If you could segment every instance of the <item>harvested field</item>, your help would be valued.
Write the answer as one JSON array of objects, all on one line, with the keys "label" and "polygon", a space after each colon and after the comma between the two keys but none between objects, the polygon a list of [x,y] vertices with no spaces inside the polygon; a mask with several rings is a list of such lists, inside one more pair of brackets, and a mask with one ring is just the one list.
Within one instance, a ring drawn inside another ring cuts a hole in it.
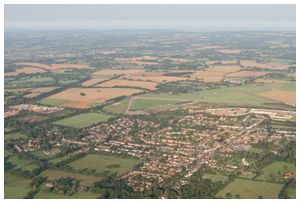
[{"label": "harvested field", "polygon": [[236,72],[240,70],[240,67],[238,66],[214,66],[206,70],[201,71],[197,71],[192,74],[192,78],[195,79],[201,79],[205,82],[216,82],[221,81],[224,77],[227,74]]},{"label": "harvested field", "polygon": [[92,74],[95,75],[116,75],[127,74],[131,74],[142,73],[146,71],[143,69],[134,69],[122,70],[118,70],[114,69],[116,70],[108,69],[105,69],[98,71]]},{"label": "harvested field", "polygon": [[15,64],[18,65],[25,66],[38,67],[46,69],[50,69],[51,67],[51,66],[47,64],[37,63],[23,62]]},{"label": "harvested field", "polygon": [[3,75],[8,76],[14,76],[20,74],[27,74],[42,73],[46,72],[48,71],[39,68],[29,67],[24,67],[26,68],[16,69],[15,72],[7,72]]},{"label": "harvested field", "polygon": [[169,60],[173,63],[185,63],[190,62],[190,60],[185,58],[176,58],[170,57],[166,57],[161,59],[162,60]]},{"label": "harvested field", "polygon": [[189,80],[189,78],[180,77],[168,76],[133,76],[129,78],[135,80],[150,81],[158,83],[162,83],[176,81],[185,80]]},{"label": "harvested field", "polygon": [[228,65],[236,65],[237,63],[237,61],[206,61],[205,64],[210,66],[211,65],[217,64]]},{"label": "harvested field", "polygon": [[155,65],[159,64],[157,62],[153,62],[153,60],[157,60],[158,58],[159,57],[143,56],[145,57],[140,57],[124,58],[116,58],[115,61],[126,63],[129,63],[139,65]]},{"label": "harvested field", "polygon": [[52,65],[37,63],[28,63],[24,62],[26,63],[17,63],[17,65],[29,66],[34,67],[41,68],[49,70],[53,70],[68,69],[83,69],[92,68],[88,65],[84,64],[70,64],[66,63],[58,64],[50,64]]},{"label": "harvested field", "polygon": [[288,91],[274,89],[274,90],[257,93],[258,95],[266,98],[271,99],[282,102],[290,104],[295,104],[296,102],[296,92],[292,92]]},{"label": "harvested field", "polygon": [[250,71],[238,71],[240,72],[231,73],[226,76],[230,77],[259,77],[267,74],[266,72]]},{"label": "harvested field", "polygon": [[102,82],[109,79],[109,77],[105,77],[101,78],[94,78],[89,80],[82,83],[82,86],[89,87],[101,82]]},{"label": "harvested field", "polygon": [[264,69],[275,70],[277,69],[282,70],[287,69],[290,65],[291,67],[291,65],[275,63],[265,63],[267,64],[259,63],[255,62],[257,61],[251,60],[241,60],[240,62],[241,66],[245,67],[246,68],[259,68]]},{"label": "harvested field", "polygon": [[64,91],[46,98],[46,99],[55,100],[61,100],[65,101],[62,105],[62,106],[74,108],[88,108],[96,104],[100,104],[106,101],[117,97],[124,96],[128,96],[133,94],[142,92],[143,90],[134,89],[128,88],[71,88]]},{"label": "harvested field", "polygon": [[221,49],[216,51],[226,54],[237,54],[241,53],[241,50],[239,49]]},{"label": "harvested field", "polygon": [[24,97],[28,98],[32,98],[40,95],[44,93],[46,93],[54,90],[58,88],[59,87],[38,87],[40,88],[35,88],[30,90],[30,93],[24,96]]},{"label": "harvested field", "polygon": [[98,87],[112,87],[117,86],[132,87],[136,87],[145,88],[151,90],[155,90],[156,88],[157,83],[153,82],[137,81],[130,80],[118,79],[113,79],[115,80],[111,80],[95,86]]}]

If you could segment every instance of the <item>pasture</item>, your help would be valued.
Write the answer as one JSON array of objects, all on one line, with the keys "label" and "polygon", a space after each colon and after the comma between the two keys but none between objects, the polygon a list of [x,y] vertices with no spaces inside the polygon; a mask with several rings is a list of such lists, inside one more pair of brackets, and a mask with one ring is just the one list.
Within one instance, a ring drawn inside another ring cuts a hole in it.
[{"label": "pasture", "polygon": [[209,174],[207,173],[203,175],[202,178],[205,179],[209,179],[213,182],[217,182],[221,181],[222,182],[226,182],[228,179],[228,177],[223,175],[215,174]]},{"label": "pasture", "polygon": [[17,133],[5,134],[4,139],[5,141],[17,139],[24,138],[25,140],[28,136],[23,133],[19,132],[15,132]]},{"label": "pasture", "polygon": [[23,171],[30,171],[30,172],[39,167],[39,166],[31,161],[26,159],[22,159],[16,156],[10,156],[8,160],[8,162],[13,163],[11,164],[15,165],[14,169],[21,169]]},{"label": "pasture", "polygon": [[58,178],[65,177],[63,178],[70,177],[74,177],[79,180],[80,180],[80,185],[87,186],[91,186],[93,183],[101,180],[101,177],[92,175],[88,175],[71,172],[64,171],[53,169],[48,169],[44,171],[43,170],[42,175],[48,177],[49,180],[60,179]]},{"label": "pasture", "polygon": [[230,183],[217,193],[216,197],[227,198],[228,193],[230,193],[231,197],[234,198],[238,195],[242,198],[247,199],[255,199],[259,197],[260,195],[262,198],[269,199],[276,199],[283,186],[282,184],[269,183],[258,181],[249,180],[237,178],[232,182]]},{"label": "pasture", "polygon": [[102,197],[102,195],[98,193],[88,192],[77,192],[74,194],[70,196],[71,195],[65,195],[56,193],[48,192],[42,189],[34,196],[34,199],[96,199]]},{"label": "pasture", "polygon": [[279,182],[283,181],[283,177],[286,172],[292,171],[296,172],[296,168],[294,164],[285,162],[273,162],[273,163],[261,169],[262,174],[255,178],[256,180],[271,181]]},{"label": "pasture", "polygon": [[127,108],[129,103],[129,99],[127,98],[124,99],[118,102],[108,105],[103,108],[104,111],[117,114],[121,114],[124,113]]},{"label": "pasture", "polygon": [[[90,154],[80,159],[70,163],[69,166],[70,166],[76,170],[85,169],[92,169],[96,170],[97,174],[105,171],[109,171],[113,173],[117,173],[119,175],[126,173],[132,170],[134,166],[142,162],[138,160],[132,159],[113,156],[94,154]],[[111,167],[109,166],[116,165],[117,163],[118,167]]]},{"label": "pasture", "polygon": [[77,115],[57,121],[52,124],[58,125],[76,128],[84,128],[89,126],[93,124],[105,121],[113,117],[111,116],[106,114],[98,113],[85,113]]},{"label": "pasture", "polygon": [[155,99],[147,98],[145,99],[137,97],[137,98],[134,99],[130,107],[130,110],[137,110],[148,109],[160,107],[165,106],[171,106],[175,105],[181,101],[176,101],[164,99]]},{"label": "pasture", "polygon": [[27,178],[16,176],[18,175],[11,174],[7,172],[5,172],[4,179],[4,198],[7,199],[21,199],[25,197],[31,190],[31,185],[30,187],[31,180]]}]

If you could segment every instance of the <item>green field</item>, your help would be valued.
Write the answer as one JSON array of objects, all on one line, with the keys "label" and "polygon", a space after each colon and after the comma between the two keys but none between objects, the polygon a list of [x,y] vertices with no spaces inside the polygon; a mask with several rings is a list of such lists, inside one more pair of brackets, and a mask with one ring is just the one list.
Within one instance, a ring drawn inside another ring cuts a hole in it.
[{"label": "green field", "polygon": [[48,169],[44,171],[43,170],[42,175],[47,176],[49,180],[60,179],[58,178],[65,177],[74,177],[79,180],[80,180],[80,184],[84,186],[91,186],[93,183],[101,180],[101,177],[91,175],[87,175],[76,173],[63,171],[51,169]]},{"label": "green field", "polygon": [[203,175],[202,178],[205,179],[209,179],[213,182],[217,182],[221,181],[222,182],[226,182],[228,179],[228,177],[226,176],[214,174],[209,174],[207,173]]},{"label": "green field", "polygon": [[125,99],[124,99],[119,102],[109,105],[105,106],[103,109],[104,111],[117,114],[121,114],[124,113],[127,108],[129,103],[129,99],[127,98]]},{"label": "green field", "polygon": [[60,85],[66,85],[77,82],[79,80],[59,80],[58,83]]},{"label": "green field", "polygon": [[69,195],[65,195],[54,193],[48,192],[44,190],[40,190],[34,197],[34,199],[96,199],[102,197],[102,195],[100,194],[89,192],[78,192],[70,196]]},{"label": "green field", "polygon": [[27,194],[27,193],[31,191],[31,189],[30,184],[31,180],[26,178],[17,176],[9,173],[5,172],[4,179],[4,198],[7,199],[20,199],[24,198]]},{"label": "green field", "polygon": [[296,92],[296,84],[294,83],[287,83],[283,85],[281,85],[283,86],[279,89],[289,91]]},{"label": "green field", "polygon": [[52,164],[56,164],[65,160],[71,157],[67,156],[64,156],[62,157],[51,159],[51,161],[50,161]]},{"label": "green field", "polygon": [[52,99],[44,98],[46,99],[41,99],[43,100],[39,101],[40,104],[54,106],[60,106],[69,102],[69,101],[64,100]]},{"label": "green field", "polygon": [[6,140],[10,140],[22,138],[27,138],[27,135],[24,134],[20,132],[15,133],[7,134],[6,134],[4,139]]},{"label": "green field", "polygon": [[287,196],[292,199],[295,199],[296,197],[296,187],[288,187],[286,191],[287,191]]},{"label": "green field", "polygon": [[54,156],[56,155],[50,154],[46,154],[41,150],[37,150],[39,151],[35,151],[31,152],[31,154],[39,158],[40,159],[50,159]]},{"label": "green field", "polygon": [[176,105],[179,101],[171,101],[155,99],[145,99],[135,98],[131,106],[130,110],[141,110],[147,108],[149,109],[150,108],[166,106]]},{"label": "green field", "polygon": [[95,123],[106,121],[111,118],[113,117],[110,115],[98,113],[84,113],[82,114],[76,115],[71,117],[54,122],[54,124],[59,125],[77,128],[84,128],[89,126]]},{"label": "green field", "polygon": [[13,163],[11,164],[15,165],[15,169],[19,168],[23,171],[32,171],[34,169],[39,167],[38,165],[29,160],[18,158],[20,157],[15,156],[11,156],[8,160],[8,162]]},{"label": "green field", "polygon": [[176,94],[168,93],[150,93],[143,95],[143,98],[162,99],[179,100],[177,101],[184,100],[196,100],[205,102],[220,103],[239,104],[261,105],[264,103],[270,103],[274,101],[256,95],[256,93],[271,90],[275,88],[280,89],[282,84],[261,84],[256,85],[247,85],[236,87],[224,87],[215,89],[207,90],[200,91],[191,93],[180,93]]},{"label": "green field", "polygon": [[[70,163],[69,166],[73,167],[76,170],[85,169],[92,169],[96,170],[97,174],[105,171],[110,171],[114,173],[116,173],[120,175],[125,173],[131,171],[135,165],[136,165],[142,162],[141,161],[132,159],[113,156],[102,155],[94,154],[90,154],[80,159]],[[113,164],[117,164],[121,167],[115,168],[110,168],[109,166]]]},{"label": "green field", "polygon": [[251,147],[248,151],[250,152],[259,153],[260,153],[264,152],[264,150],[260,148]]},{"label": "green field", "polygon": [[232,198],[235,198],[236,194],[240,195],[240,198],[250,199],[254,199],[259,197],[260,196],[265,199],[274,199],[278,198],[278,195],[284,185],[280,185],[282,184],[269,183],[258,181],[248,180],[236,178],[233,182],[230,183],[221,190],[216,196],[217,197],[226,198],[226,193],[230,193]]},{"label": "green field", "polygon": [[[255,178],[258,180],[270,181],[274,181],[279,182],[283,180],[283,174],[289,171],[295,171],[296,169],[295,165],[291,163],[281,162],[273,162],[273,163],[265,167],[261,170],[262,174]],[[274,176],[273,178],[270,176]]]}]

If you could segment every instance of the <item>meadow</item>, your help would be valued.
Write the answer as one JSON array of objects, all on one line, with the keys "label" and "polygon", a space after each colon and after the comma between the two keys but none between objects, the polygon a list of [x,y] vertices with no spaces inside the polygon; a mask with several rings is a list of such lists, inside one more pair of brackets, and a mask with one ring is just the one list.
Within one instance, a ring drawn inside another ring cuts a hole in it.
[{"label": "meadow", "polygon": [[[273,162],[273,163],[265,167],[261,170],[262,174],[255,178],[257,180],[270,181],[274,181],[279,182],[283,181],[283,174],[289,171],[294,171],[295,173],[296,168],[294,164],[285,162]],[[274,176],[274,178],[270,177],[273,176]]]},{"label": "meadow", "polygon": [[209,179],[213,182],[217,182],[222,181],[220,182],[225,182],[229,179],[227,178],[229,177],[217,174],[209,174],[207,173],[203,175],[202,178],[205,179]]},{"label": "meadow", "polygon": [[54,122],[54,124],[58,125],[71,127],[78,128],[84,128],[89,126],[95,123],[106,121],[111,118],[113,117],[110,115],[99,113],[84,113],[82,114],[76,115],[71,117]]},{"label": "meadow", "polygon": [[4,198],[7,199],[21,199],[25,197],[31,190],[30,184],[31,180],[27,178],[16,176],[18,175],[11,174],[7,172],[5,172],[4,179]]},{"label": "meadow", "polygon": [[130,110],[138,110],[154,108],[165,106],[177,105],[176,104],[181,101],[178,101],[168,100],[152,99],[150,98],[146,99],[138,98],[138,97],[134,99],[130,108]]},{"label": "meadow", "polygon": [[104,111],[107,112],[116,114],[120,114],[124,113],[127,108],[129,103],[129,99],[127,98],[124,99],[118,102],[108,105],[103,108]]},{"label": "meadow", "polygon": [[274,199],[278,198],[278,195],[284,185],[280,185],[282,184],[269,183],[258,181],[249,180],[236,178],[233,182],[230,183],[217,193],[216,197],[226,198],[228,192],[229,194],[230,192],[232,199],[233,197],[234,199],[237,194],[242,198],[247,199],[259,198],[259,196],[260,196],[265,199]]},{"label": "meadow", "polygon": [[101,180],[101,177],[97,176],[80,174],[78,173],[64,171],[53,169],[48,169],[44,171],[43,170],[42,175],[46,176],[50,180],[58,179],[62,177],[74,177],[79,180],[80,180],[80,184],[84,186],[91,186],[93,183]]},{"label": "meadow", "polygon": [[[132,170],[134,166],[140,163],[141,163],[141,161],[133,159],[119,157],[95,154],[90,154],[86,156],[69,164],[73,169],[78,170],[87,168],[88,169],[92,169],[96,170],[97,174],[105,171],[109,171],[113,173],[117,173],[119,175],[123,174]],[[118,163],[119,167],[110,167],[110,166]]]}]

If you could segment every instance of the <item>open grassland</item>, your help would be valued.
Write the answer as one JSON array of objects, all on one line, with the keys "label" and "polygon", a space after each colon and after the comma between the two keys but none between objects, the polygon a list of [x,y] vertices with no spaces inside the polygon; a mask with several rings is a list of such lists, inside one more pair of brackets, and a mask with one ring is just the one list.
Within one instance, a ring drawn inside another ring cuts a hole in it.
[{"label": "open grassland", "polygon": [[239,198],[250,199],[254,199],[259,197],[260,195],[262,198],[269,199],[274,199],[278,198],[278,195],[284,185],[280,185],[282,184],[269,183],[258,181],[248,180],[236,178],[233,182],[230,183],[226,186],[219,192],[217,193],[216,197],[226,198],[226,193],[230,193],[233,199],[237,194],[241,197]]},{"label": "open grassland", "polygon": [[45,151],[39,150],[37,151],[35,151],[31,152],[31,154],[39,158],[40,159],[47,159],[47,160],[52,158],[56,155],[52,154],[47,154],[43,152]]},{"label": "open grassland", "polygon": [[113,80],[112,80],[102,83],[98,85],[95,86],[98,87],[114,87],[118,86],[131,87],[136,87],[143,88],[151,90],[155,90],[156,88],[157,83],[153,82],[139,81],[130,80],[120,79],[115,79]]},{"label": "open grassland", "polygon": [[241,105],[239,104],[260,105],[266,103],[274,102],[274,100],[269,100],[268,98],[264,98],[256,94],[259,92],[270,90],[273,86],[273,84],[268,85],[264,84],[265,85],[246,85],[238,87],[225,87],[216,89],[206,90],[190,93],[180,93],[176,94],[168,93],[148,93],[143,95],[142,98],[162,99],[178,100],[195,101],[193,100],[199,101],[217,103],[225,103],[236,104]]},{"label": "open grassland", "polygon": [[31,171],[39,167],[38,165],[29,160],[18,158],[20,157],[15,156],[11,156],[10,158],[9,156],[8,162],[13,163],[11,164],[15,165],[15,169],[21,169],[23,171]]},{"label": "open grassland", "polygon": [[[100,173],[105,171],[109,171],[113,173],[117,173],[119,175],[126,173],[132,170],[134,166],[140,163],[141,163],[141,161],[133,159],[125,158],[120,157],[103,155],[94,154],[90,154],[80,159],[70,163],[69,166],[73,167],[76,170],[85,169],[85,168],[89,169],[93,169],[97,171],[96,172]],[[117,167],[111,167],[109,166],[114,165],[116,164],[120,165]]]},{"label": "open grassland", "polygon": [[226,182],[228,179],[228,177],[226,176],[214,174],[209,174],[207,173],[203,175],[202,178],[205,179],[209,179],[213,182],[217,182],[221,181],[222,182]]},{"label": "open grassland", "polygon": [[7,199],[21,199],[25,197],[31,190],[31,188],[30,184],[31,180],[23,177],[16,176],[16,175],[5,172],[4,179],[4,198]]},{"label": "open grassland", "polygon": [[41,94],[49,92],[54,90],[58,88],[59,87],[37,87],[39,88],[34,88],[29,91],[29,94],[25,95],[26,98],[31,98],[41,95]]},{"label": "open grassland", "polygon": [[181,101],[166,100],[162,99],[163,100],[157,99],[145,98],[147,99],[139,98],[138,97],[134,99],[130,107],[130,110],[138,110],[154,108],[165,106],[170,106],[175,105]]},{"label": "open grassland", "polygon": [[264,152],[264,150],[260,148],[251,147],[248,151],[250,152],[259,153],[260,153]]},{"label": "open grassland", "polygon": [[100,104],[108,100],[119,97],[124,96],[128,96],[137,93],[143,92],[143,90],[128,88],[71,88],[64,91],[46,98],[41,101],[42,104],[48,104],[50,105],[56,102],[59,104],[60,103],[56,101],[58,100],[62,100],[63,102],[59,106],[69,107],[74,108],[88,108],[97,104]]},{"label": "open grassland", "polygon": [[285,162],[273,162],[273,163],[267,166],[261,170],[262,174],[255,178],[258,180],[270,181],[274,181],[279,182],[283,181],[283,177],[285,173],[291,171],[295,172],[296,170],[296,168],[294,164]]},{"label": "open grassland", "polygon": [[241,50],[239,49],[221,49],[216,51],[226,54],[237,54],[241,53]]},{"label": "open grassland", "polygon": [[43,170],[42,175],[48,177],[49,180],[60,179],[58,178],[65,177],[63,178],[70,177],[74,177],[79,180],[80,180],[80,184],[84,186],[91,186],[93,183],[101,180],[101,177],[90,175],[86,175],[72,172],[68,172],[59,170],[52,169],[48,169],[44,171]]},{"label": "open grassland", "polygon": [[27,135],[24,134],[20,132],[15,132],[17,133],[5,134],[4,140],[10,140],[23,138],[27,138]]},{"label": "open grassland", "polygon": [[60,157],[52,159],[50,161],[52,164],[56,164],[61,162],[70,158],[70,156],[62,156],[64,157]]},{"label": "open grassland", "polygon": [[56,193],[48,192],[45,190],[40,190],[34,197],[34,199],[94,199],[101,198],[102,196],[102,195],[98,193],[88,192],[78,192],[70,196],[71,195],[65,195]]},{"label": "open grassland", "polygon": [[42,99],[39,103],[44,105],[57,106],[61,106],[68,103],[70,101],[64,100],[54,99],[44,98],[46,99]]},{"label": "open grassland", "polygon": [[103,109],[106,113],[107,112],[118,114],[121,114],[125,112],[127,108],[129,103],[129,99],[127,98],[125,99],[124,99],[118,102],[114,103],[110,105],[105,106]]},{"label": "open grassland", "polygon": [[273,79],[263,78],[259,78],[255,80],[255,82],[260,83],[271,83],[284,84],[290,82],[286,80]]},{"label": "open grassland", "polygon": [[106,114],[96,113],[85,113],[77,115],[71,117],[54,122],[54,124],[59,125],[77,128],[84,128],[89,126],[95,123],[106,121],[111,118],[113,117],[111,116]]},{"label": "open grassland", "polygon": [[296,199],[296,187],[291,187],[293,186],[289,187],[286,189],[287,195],[288,197],[292,199]]}]

